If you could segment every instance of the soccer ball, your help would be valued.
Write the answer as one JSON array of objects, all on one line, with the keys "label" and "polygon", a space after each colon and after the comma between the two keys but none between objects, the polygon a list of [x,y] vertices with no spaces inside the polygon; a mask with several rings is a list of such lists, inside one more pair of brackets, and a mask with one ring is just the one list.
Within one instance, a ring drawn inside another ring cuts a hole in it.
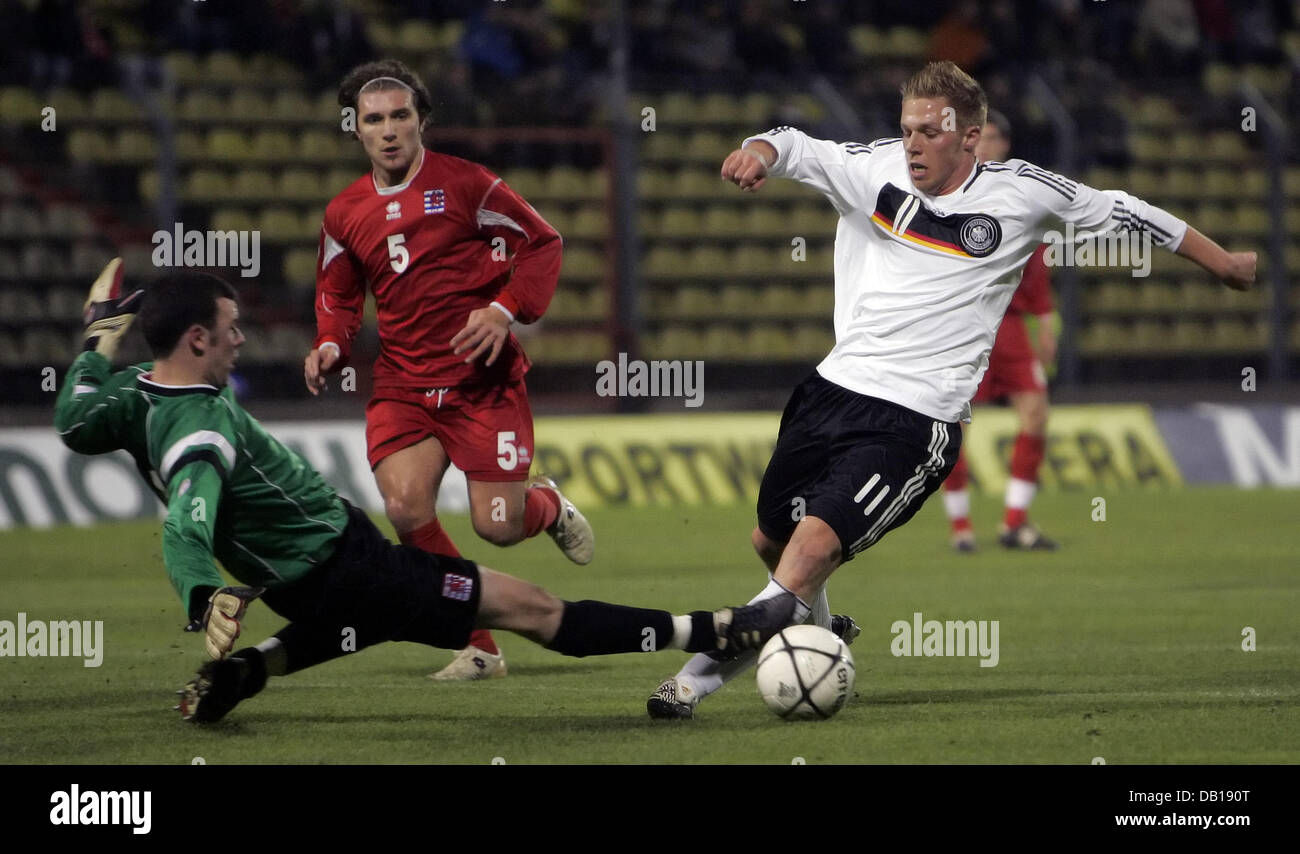
[{"label": "soccer ball", "polygon": [[796,625],[785,629],[769,640],[760,653],[756,671],[757,687],[765,703],[777,715],[786,719],[828,719],[840,710],[852,694],[855,678],[855,664],[847,645],[829,630],[813,625]]}]

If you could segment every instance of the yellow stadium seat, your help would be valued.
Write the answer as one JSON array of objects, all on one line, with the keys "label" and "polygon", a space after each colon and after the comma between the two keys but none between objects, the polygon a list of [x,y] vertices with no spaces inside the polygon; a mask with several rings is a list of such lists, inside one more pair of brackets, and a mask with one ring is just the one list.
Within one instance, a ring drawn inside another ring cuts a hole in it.
[{"label": "yellow stadium seat", "polygon": [[735,247],[732,254],[731,268],[734,275],[741,276],[762,277],[766,278],[771,273],[770,254],[764,245],[746,243]]},{"label": "yellow stadium seat", "polygon": [[719,179],[713,174],[712,170],[691,168],[683,168],[672,178],[671,196],[680,199],[709,199],[719,196],[719,191],[723,188]]},{"label": "yellow stadium seat", "polygon": [[736,354],[744,351],[745,345],[745,336],[740,330],[733,326],[724,324],[712,324],[704,331],[703,354],[705,358],[721,361],[736,361]]},{"label": "yellow stadium seat", "polygon": [[131,128],[123,128],[119,132],[115,142],[114,151],[114,159],[119,162],[128,163],[146,163],[154,161],[157,156],[157,145],[152,134],[148,132]]},{"label": "yellow stadium seat", "polygon": [[277,197],[276,188],[271,175],[268,171],[259,169],[241,169],[235,175],[230,190],[229,198],[234,201],[247,204]]},{"label": "yellow stadium seat", "polygon": [[41,122],[41,111],[45,104],[30,88],[19,86],[7,86],[0,90],[0,120],[6,124],[23,125],[33,125]]},{"label": "yellow stadium seat", "polygon": [[1129,142],[1130,151],[1135,159],[1139,161],[1146,161],[1157,162],[1165,160],[1170,148],[1168,138],[1159,135],[1139,132],[1130,135]]},{"label": "yellow stadium seat", "polygon": [[1201,161],[1205,158],[1206,141],[1196,134],[1182,133],[1175,133],[1172,137],[1166,136],[1164,145],[1166,157],[1171,161],[1182,162]]},{"label": "yellow stadium seat", "polygon": [[835,343],[833,333],[829,328],[818,325],[803,324],[795,328],[792,344],[795,357],[813,359],[823,357],[831,350]]},{"label": "yellow stadium seat", "polygon": [[903,26],[894,26],[889,29],[886,36],[886,54],[892,57],[902,59],[919,59],[926,54],[928,47],[928,39],[924,32],[915,28]]},{"label": "yellow stadium seat", "polygon": [[755,312],[756,297],[754,291],[748,287],[737,285],[726,285],[720,292],[719,307],[723,317],[742,319],[752,316]]},{"label": "yellow stadium seat", "polygon": [[878,29],[868,25],[859,25],[851,28],[849,32],[849,42],[855,53],[865,57],[881,57],[887,53],[888,46],[886,38]]},{"label": "yellow stadium seat", "polygon": [[[58,89],[51,92],[48,97],[48,104],[55,108],[58,121],[80,121],[90,117],[90,108],[89,101],[79,93],[70,89]],[[0,115],[6,115],[4,109],[0,105]]]},{"label": "yellow stadium seat", "polygon": [[227,108],[227,114],[232,118],[242,121],[260,120],[281,122],[284,118],[274,113],[272,102],[266,97],[254,89],[246,88],[237,88],[231,94]]},{"label": "yellow stadium seat", "polygon": [[737,147],[734,141],[720,133],[712,131],[699,131],[689,136],[684,153],[685,159],[694,164],[720,168],[728,153]]},{"label": "yellow stadium seat", "polygon": [[195,56],[189,52],[169,52],[164,59],[164,67],[171,80],[181,86],[189,86],[200,82],[203,78],[203,72]]},{"label": "yellow stadium seat", "polygon": [[[740,121],[751,129],[750,132],[755,132],[769,122],[775,111],[775,99],[770,95],[763,93],[752,93],[745,96],[741,103]],[[737,144],[741,140],[736,140]]]},{"label": "yellow stadium seat", "polygon": [[67,144],[68,156],[75,162],[92,163],[105,162],[113,158],[112,143],[106,134],[96,130],[80,128],[69,131]]},{"label": "yellow stadium seat", "polygon": [[1251,156],[1241,132],[1223,131],[1218,131],[1210,134],[1208,138],[1201,147],[1200,156],[1231,163],[1237,163]]},{"label": "yellow stadium seat", "polygon": [[317,254],[316,250],[302,249],[292,249],[285,253],[282,272],[286,282],[290,287],[303,286],[314,287],[315,282]]},{"label": "yellow stadium seat", "polygon": [[254,227],[254,219],[247,210],[240,208],[221,208],[214,211],[209,224],[210,229],[216,231],[252,231]]},{"label": "yellow stadium seat", "polygon": [[543,178],[539,171],[531,169],[514,169],[502,175],[504,182],[515,192],[526,199],[541,197],[543,190]]},{"label": "yellow stadium seat", "polygon": [[281,163],[295,160],[298,156],[288,132],[276,130],[261,130],[255,134],[251,143],[250,155],[253,159],[263,163]]},{"label": "yellow stadium seat", "polygon": [[580,208],[569,223],[567,234],[577,239],[603,239],[608,236],[610,225],[607,214],[603,208],[594,206],[585,206]]},{"label": "yellow stadium seat", "polygon": [[729,275],[730,260],[727,252],[719,247],[707,245],[701,245],[690,249],[687,253],[687,266],[686,271],[691,275],[700,277],[719,278]]},{"label": "yellow stadium seat", "polygon": [[1271,222],[1267,212],[1263,207],[1257,204],[1244,204],[1237,207],[1233,219],[1233,231],[1239,235],[1258,238],[1267,234],[1271,227]]},{"label": "yellow stadium seat", "polygon": [[221,120],[227,113],[225,100],[210,90],[191,90],[181,98],[178,107],[179,117],[184,121],[200,123],[213,123]]},{"label": "yellow stadium seat", "polygon": [[366,24],[366,33],[369,40],[377,51],[381,54],[390,53],[397,48],[397,29],[398,28],[375,16],[370,16]]},{"label": "yellow stadium seat", "polygon": [[341,167],[336,167],[329,170],[324,176],[322,184],[322,198],[332,198],[365,174],[361,170]]},{"label": "yellow stadium seat", "polygon": [[130,122],[144,117],[142,109],[133,101],[123,94],[114,89],[102,88],[96,90],[91,97],[90,108],[91,115],[95,120],[114,123]]},{"label": "yellow stadium seat", "polygon": [[741,104],[732,96],[722,93],[714,92],[704,96],[699,103],[699,112],[704,121],[715,124],[733,124],[742,121],[742,113]]},{"label": "yellow stadium seat", "polygon": [[465,25],[463,21],[453,19],[445,22],[437,35],[438,47],[444,51],[454,49],[462,39],[465,31]]},{"label": "yellow stadium seat", "polygon": [[566,166],[557,166],[549,170],[543,178],[542,197],[552,199],[573,200],[585,198],[588,194],[588,183],[582,171],[574,167]]},{"label": "yellow stadium seat", "polygon": [[685,144],[682,136],[661,130],[641,135],[643,143],[641,150],[642,159],[647,162],[673,162],[683,159]]},{"label": "yellow stadium seat", "polygon": [[566,248],[563,257],[562,277],[589,279],[604,277],[608,271],[606,261],[603,254],[594,250],[577,248]]},{"label": "yellow stadium seat", "polygon": [[440,48],[439,34],[436,28],[428,21],[417,19],[407,19],[398,24],[396,34],[396,46],[399,51],[411,54],[422,55],[434,52]]},{"label": "yellow stadium seat", "polygon": [[[683,251],[675,247],[659,245],[651,247],[643,254],[642,271],[649,278],[678,278],[685,273],[687,261]],[[572,253],[566,253],[566,262],[567,256]]]},{"label": "yellow stadium seat", "polygon": [[703,238],[716,237],[733,237],[745,235],[744,222],[741,217],[741,211],[732,205],[710,205],[705,211],[702,221],[699,236]]},{"label": "yellow stadium seat", "polygon": [[204,78],[206,82],[219,85],[238,84],[247,81],[247,76],[243,61],[235,54],[223,51],[213,51],[202,63]]},{"label": "yellow stadium seat", "polygon": [[189,173],[182,183],[182,197],[189,201],[202,203],[229,200],[232,196],[232,182],[225,172],[207,168],[196,168]]},{"label": "yellow stadium seat", "polygon": [[1206,92],[1213,97],[1220,98],[1226,97],[1235,93],[1237,78],[1236,72],[1229,66],[1222,63],[1208,63],[1202,73],[1202,85]]},{"label": "yellow stadium seat", "polygon": [[677,290],[674,296],[673,305],[673,315],[678,318],[697,319],[715,317],[719,311],[718,300],[711,290],[699,287],[685,287]]},{"label": "yellow stadium seat", "polygon": [[287,201],[313,201],[328,198],[326,187],[321,180],[319,174],[311,170],[290,168],[281,173],[276,184],[276,194]]},{"label": "yellow stadium seat", "polygon": [[314,118],[312,104],[299,90],[285,88],[278,90],[273,97],[269,109],[268,117],[281,121],[306,122],[310,121]]},{"label": "yellow stadium seat", "polygon": [[648,106],[656,106],[657,101],[656,116],[659,124],[675,127],[689,126],[699,123],[700,116],[696,100],[693,96],[685,92],[668,92],[658,98],[651,98],[648,102]]},{"label": "yellow stadium seat", "polygon": [[767,324],[758,324],[751,327],[746,334],[744,347],[741,355],[747,361],[788,361],[794,357],[794,344],[792,336],[779,327]]},{"label": "yellow stadium seat", "polygon": [[673,179],[672,174],[663,170],[643,167],[637,173],[637,192],[640,199],[652,200],[668,198],[673,188]]},{"label": "yellow stadium seat", "polygon": [[764,237],[783,236],[789,233],[789,224],[784,214],[780,211],[768,205],[760,205],[745,206],[749,208],[743,215],[744,224],[743,229],[745,234],[754,237]]},{"label": "yellow stadium seat", "polygon": [[257,220],[257,228],[261,233],[261,240],[265,243],[283,243],[295,241],[300,238],[305,230],[302,224],[302,220],[292,209],[277,206],[264,209]]},{"label": "yellow stadium seat", "polygon": [[242,132],[229,128],[219,128],[210,132],[207,137],[207,154],[212,160],[229,163],[243,162],[251,159],[251,150],[248,140]]}]

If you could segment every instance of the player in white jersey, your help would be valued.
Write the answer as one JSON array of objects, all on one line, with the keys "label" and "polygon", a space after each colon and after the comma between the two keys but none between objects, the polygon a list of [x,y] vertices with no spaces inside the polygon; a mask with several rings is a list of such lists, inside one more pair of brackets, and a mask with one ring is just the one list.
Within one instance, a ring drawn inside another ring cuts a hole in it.
[{"label": "player in white jersey", "polygon": [[[794,179],[821,191],[840,214],[834,256],[836,344],[815,373],[795,390],[783,414],[778,440],[760,490],[753,545],[773,576],[754,602],[773,600],[765,612],[773,618],[832,627],[824,586],[836,568],[909,519],[954,467],[961,438],[958,421],[969,420],[969,403],[985,370],[997,330],[1026,263],[1047,232],[1072,224],[1078,239],[1119,230],[1147,232],[1154,243],[1191,259],[1234,289],[1246,289],[1255,278],[1256,253],[1231,253],[1167,212],[1122,191],[1099,191],[1021,160],[978,164],[974,154],[986,116],[988,102],[979,84],[950,61],[928,64],[902,86],[901,137],[864,144],[821,141],[785,126],[748,139],[723,162],[721,176],[752,192],[774,176]],[[754,662],[756,648],[731,658],[701,653],[657,689],[646,705],[652,718],[690,718],[698,702]]]}]

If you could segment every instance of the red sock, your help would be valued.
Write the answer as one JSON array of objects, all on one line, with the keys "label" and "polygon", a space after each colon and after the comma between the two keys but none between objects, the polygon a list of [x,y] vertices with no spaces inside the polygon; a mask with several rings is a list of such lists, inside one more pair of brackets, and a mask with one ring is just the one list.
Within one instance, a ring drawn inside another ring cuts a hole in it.
[{"label": "red sock", "polygon": [[1011,476],[1018,479],[1036,483],[1038,479],[1038,471],[1044,455],[1045,445],[1045,436],[1033,436],[1022,432],[1017,436],[1014,446],[1010,466],[1010,472]]},{"label": "red sock", "polygon": [[547,488],[531,487],[526,489],[525,497],[524,532],[525,537],[533,537],[554,524],[560,512],[560,506],[558,498],[554,491]]},{"label": "red sock", "polygon": [[[400,541],[405,545],[412,546],[432,554],[460,557],[460,553],[437,519],[435,519],[416,529],[399,535]],[[472,631],[468,644],[491,654],[499,654],[499,649],[489,631],[480,629]]]},{"label": "red sock", "polygon": [[[1034,436],[1021,432],[1017,437],[1014,445],[1010,467],[1011,479],[1025,482],[1019,485],[1012,482],[1008,488],[1008,502],[1005,510],[1004,525],[1010,530],[1026,523],[1029,503],[1032,499],[1038,479],[1038,471],[1044,455],[1045,445],[1045,436]],[[1024,493],[1017,497],[1013,497],[1013,493]]]},{"label": "red sock", "polygon": [[460,557],[460,553],[436,518],[420,527],[408,532],[399,534],[399,539],[402,544],[415,547],[432,554]]}]

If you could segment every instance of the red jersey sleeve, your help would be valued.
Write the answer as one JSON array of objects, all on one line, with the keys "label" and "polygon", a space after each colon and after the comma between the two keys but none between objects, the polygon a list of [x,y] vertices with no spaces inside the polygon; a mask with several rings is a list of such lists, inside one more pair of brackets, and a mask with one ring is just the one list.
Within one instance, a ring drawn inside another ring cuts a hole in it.
[{"label": "red jersey sleeve", "polygon": [[1050,289],[1050,277],[1044,258],[1046,249],[1046,245],[1040,245],[1035,251],[1024,268],[1019,286],[1014,298],[1015,306],[1020,312],[1040,316],[1049,314],[1054,310]]},{"label": "red jersey sleeve", "polygon": [[494,299],[522,323],[533,323],[545,313],[557,287],[562,255],[562,241],[558,232],[525,201],[499,178],[484,169],[483,173],[489,183],[476,212],[477,226],[489,241],[499,236],[503,238],[512,262],[511,274],[505,286]]},{"label": "red jersey sleeve", "polygon": [[339,224],[327,209],[321,233],[318,258],[316,303],[317,335],[314,344],[316,348],[327,342],[332,342],[339,347],[340,357],[331,371],[341,370],[349,361],[352,343],[361,325],[366,290],[364,274],[357,261],[341,241]]}]

